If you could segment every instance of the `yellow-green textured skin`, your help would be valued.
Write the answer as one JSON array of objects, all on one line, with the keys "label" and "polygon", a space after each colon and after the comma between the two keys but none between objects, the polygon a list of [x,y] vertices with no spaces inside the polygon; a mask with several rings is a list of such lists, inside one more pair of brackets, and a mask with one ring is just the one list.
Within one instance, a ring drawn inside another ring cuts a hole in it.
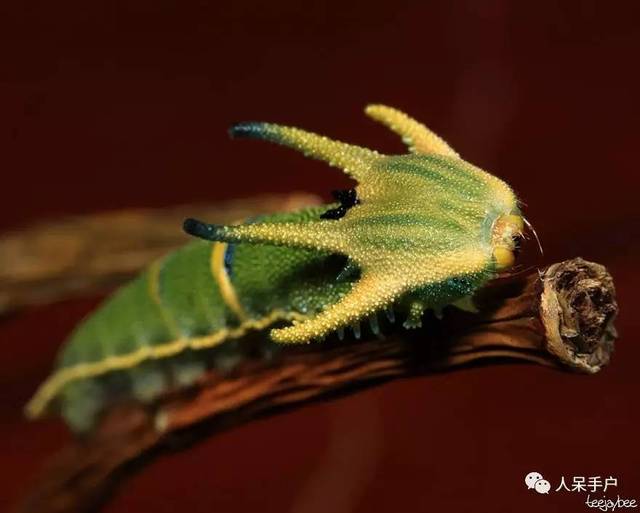
[{"label": "yellow-green textured skin", "polygon": [[[34,418],[54,404],[75,431],[90,430],[97,415],[111,403],[132,397],[140,402],[151,402],[168,389],[189,386],[211,365],[223,366],[233,358],[233,340],[281,321],[290,325],[270,331],[272,340],[282,343],[310,342],[358,325],[369,319],[377,332],[377,315],[386,308],[407,312],[406,328],[419,326],[424,309],[438,309],[471,295],[505,265],[504,258],[513,248],[512,237],[522,230],[516,197],[505,182],[461,159],[446,143],[415,120],[392,108],[376,105],[367,107],[367,114],[399,133],[411,149],[408,155],[389,155],[332,140],[300,129],[265,123],[243,123],[230,129],[233,136],[265,139],[289,146],[341,168],[355,180],[358,202],[339,219],[321,219],[321,214],[333,205],[307,209],[297,213],[266,216],[244,224],[229,226],[199,224],[197,235],[209,241],[197,241],[163,259],[107,300],[99,310],[80,324],[60,354],[57,371],[43,384],[27,407],[27,413]],[[225,264],[216,264],[215,247],[224,253]]]},{"label": "yellow-green textured skin", "polygon": [[413,313],[428,307],[440,307],[470,293],[491,277],[497,268],[494,256],[495,245],[507,245],[519,227],[509,226],[506,232],[495,234],[494,225],[500,217],[520,217],[515,195],[505,182],[463,160],[443,141],[422,125],[395,109],[374,104],[366,109],[367,114],[401,134],[413,153],[387,156],[372,150],[339,142],[295,128],[263,123],[245,123],[231,128],[234,136],[265,139],[291,147],[341,168],[357,182],[356,191],[360,201],[339,220],[313,220],[307,223],[255,223],[236,226],[210,225],[198,235],[206,239],[238,243],[272,244],[320,250],[346,255],[351,263],[360,269],[361,277],[346,296],[314,317],[292,326],[271,331],[272,340],[284,343],[298,343],[321,337],[376,313],[402,299],[409,300]]}]

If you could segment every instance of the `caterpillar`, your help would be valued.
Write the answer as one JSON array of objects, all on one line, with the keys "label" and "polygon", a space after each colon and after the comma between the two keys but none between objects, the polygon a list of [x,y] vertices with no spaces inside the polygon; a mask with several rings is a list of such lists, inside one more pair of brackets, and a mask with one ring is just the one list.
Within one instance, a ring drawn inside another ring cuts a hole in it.
[{"label": "caterpillar", "polygon": [[193,219],[185,220],[183,229],[197,239],[152,265],[130,283],[117,291],[77,327],[59,353],[55,371],[40,387],[25,408],[27,416],[34,419],[47,412],[58,412],[75,432],[88,432],[108,406],[124,398],[152,404],[165,390],[191,386],[211,365],[233,365],[233,342],[253,332],[269,332],[271,341],[281,344],[312,342],[337,333],[340,338],[348,327],[359,338],[361,323],[367,320],[374,334],[379,332],[378,315],[386,311],[392,320],[396,313],[405,314],[404,328],[419,328],[425,309],[439,311],[448,304],[471,309],[470,297],[499,272],[514,265],[514,253],[525,223],[515,194],[504,181],[463,160],[446,142],[410,116],[385,105],[368,105],[366,114],[401,136],[410,151],[402,155],[388,155],[292,127],[260,122],[239,123],[230,129],[231,137],[261,139],[287,146],[342,169],[358,184],[352,190],[334,192],[337,203],[258,217],[236,225],[216,225]]}]

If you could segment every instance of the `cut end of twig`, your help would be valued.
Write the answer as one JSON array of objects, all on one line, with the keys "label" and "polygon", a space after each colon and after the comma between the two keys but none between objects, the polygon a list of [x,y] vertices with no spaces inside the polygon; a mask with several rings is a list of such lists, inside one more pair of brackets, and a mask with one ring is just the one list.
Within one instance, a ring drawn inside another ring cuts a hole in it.
[{"label": "cut end of twig", "polygon": [[614,342],[617,335],[613,323],[618,311],[618,306],[615,299],[615,290],[612,278],[604,266],[578,258],[551,265],[542,275],[543,289],[540,306],[542,320],[545,328],[547,349],[565,364],[578,370],[589,373],[595,373],[608,363],[614,348]]}]

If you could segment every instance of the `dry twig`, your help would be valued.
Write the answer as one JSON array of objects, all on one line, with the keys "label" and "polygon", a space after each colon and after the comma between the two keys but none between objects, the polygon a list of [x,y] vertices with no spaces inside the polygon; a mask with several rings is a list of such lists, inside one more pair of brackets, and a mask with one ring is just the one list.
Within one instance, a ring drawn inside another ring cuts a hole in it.
[{"label": "dry twig", "polygon": [[[293,408],[338,393],[350,393],[370,385],[390,380],[447,371],[481,362],[530,362],[560,369],[594,373],[609,362],[615,336],[612,322],[617,312],[613,282],[604,267],[577,258],[550,266],[547,270],[492,283],[476,297],[481,312],[475,315],[448,309],[443,320],[429,319],[425,328],[417,332],[394,331],[383,340],[339,341],[286,348],[273,359],[251,358],[231,375],[224,376],[212,371],[197,386],[185,393],[165,397],[150,409],[130,404],[109,412],[93,436],[69,447],[52,462],[23,505],[21,511],[48,513],[93,511],[122,477],[164,451],[175,448],[177,441],[192,443],[225,429],[286,408]],[[251,355],[252,339],[242,342],[246,354]]]}]

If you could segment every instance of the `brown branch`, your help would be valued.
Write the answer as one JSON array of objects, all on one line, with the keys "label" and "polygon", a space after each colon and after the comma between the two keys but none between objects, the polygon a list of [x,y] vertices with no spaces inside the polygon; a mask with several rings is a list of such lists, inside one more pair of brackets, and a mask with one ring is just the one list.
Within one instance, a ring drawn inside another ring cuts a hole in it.
[{"label": "brown branch", "polygon": [[152,408],[130,405],[111,411],[103,420],[93,436],[66,449],[47,469],[19,511],[53,513],[93,511],[122,477],[164,451],[176,448],[176,443],[194,443],[217,432],[254,419],[336,394],[351,393],[367,386],[389,380],[449,371],[477,363],[530,362],[560,369],[594,373],[608,363],[615,337],[613,321],[617,312],[613,282],[604,267],[578,258],[551,266],[543,272],[493,282],[476,297],[479,314],[469,314],[451,309],[440,322],[431,317],[422,331],[392,331],[382,340],[329,341],[323,344],[287,347],[270,360],[255,354],[255,340],[247,339],[241,344],[248,361],[230,375],[224,376],[212,371],[191,391],[165,397]]},{"label": "brown branch", "polygon": [[185,217],[195,217],[222,223],[231,222],[261,213],[291,210],[318,203],[320,198],[309,194],[299,193],[285,196],[270,196],[206,205],[186,205],[165,209],[134,209],[76,217],[41,224],[0,236],[0,315],[30,305],[49,303],[70,297],[103,292],[125,281],[150,262],[190,240],[180,228]]}]

